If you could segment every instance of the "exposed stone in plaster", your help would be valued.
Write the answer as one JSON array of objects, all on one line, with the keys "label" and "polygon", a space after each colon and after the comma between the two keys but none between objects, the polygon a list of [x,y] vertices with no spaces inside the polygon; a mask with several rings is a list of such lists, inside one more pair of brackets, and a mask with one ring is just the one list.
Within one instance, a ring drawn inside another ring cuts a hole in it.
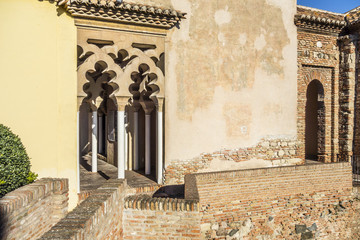
[{"label": "exposed stone in plaster", "polygon": [[[224,162],[224,161],[220,159],[216,159],[212,160],[208,168],[202,169],[197,172],[201,173],[213,171],[216,169],[216,171],[224,171],[237,169],[250,169],[261,168],[274,167],[283,166],[296,165],[302,163],[302,160],[299,158],[292,158],[281,160],[270,160],[272,161],[266,160],[253,158],[253,159],[247,161],[239,162],[235,162],[229,161],[225,163]],[[277,153],[279,157],[283,157],[285,153],[285,152],[281,150]]]},{"label": "exposed stone in plaster", "polygon": [[255,145],[247,148],[241,148],[229,150],[225,149],[211,153],[205,153],[195,158],[187,160],[179,160],[166,164],[165,182],[168,184],[183,183],[184,174],[203,172],[207,172],[231,170],[240,169],[261,168],[292,165],[302,164],[303,160],[297,157],[298,149],[297,141],[294,139],[284,137],[280,139],[270,136],[265,139],[263,139]]}]

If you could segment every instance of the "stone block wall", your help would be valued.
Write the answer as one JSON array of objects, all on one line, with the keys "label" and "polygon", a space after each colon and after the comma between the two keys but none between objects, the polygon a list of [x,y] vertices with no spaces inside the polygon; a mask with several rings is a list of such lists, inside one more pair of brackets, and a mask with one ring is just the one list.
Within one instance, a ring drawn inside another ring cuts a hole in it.
[{"label": "stone block wall", "polygon": [[123,232],[122,226],[123,214],[123,209],[126,184],[123,180],[108,180],[105,184],[96,190],[85,200],[72,211],[67,214],[66,217],[61,220],[40,238],[41,240],[50,239],[85,239],[93,240],[96,239],[121,239]]},{"label": "stone block wall", "polygon": [[187,240],[200,239],[200,215],[198,201],[179,199],[152,198],[147,195],[128,196],[125,200],[124,219],[124,239],[165,239],[182,239]]},{"label": "stone block wall", "polygon": [[207,239],[238,239],[243,236],[252,239],[308,239],[314,237],[318,239],[345,239],[356,236],[353,225],[357,215],[354,209],[358,209],[358,202],[351,197],[352,185],[351,167],[349,163],[335,163],[331,164],[319,164],[260,169],[193,174],[185,176],[185,199],[199,199],[202,216],[201,222],[202,238]]},{"label": "stone block wall", "polygon": [[[219,168],[211,166],[211,164],[214,160],[223,161],[223,165],[230,165],[255,159],[268,160],[268,166],[278,166],[287,165],[302,164],[303,160],[299,159],[298,146],[297,140],[293,139],[266,138],[261,140],[259,143],[252,147],[235,149],[231,150],[226,149],[212,153],[203,153],[199,157],[185,161],[174,161],[167,165],[165,171],[165,184],[180,184],[184,183],[184,175],[200,172],[204,172],[219,171]],[[244,168],[245,167],[240,165],[238,169]]]},{"label": "stone block wall", "polygon": [[69,188],[67,179],[41,179],[33,183],[25,186],[24,186],[9,193],[0,199],[0,239],[37,239],[47,231],[61,219],[67,213],[68,203],[68,194]]}]

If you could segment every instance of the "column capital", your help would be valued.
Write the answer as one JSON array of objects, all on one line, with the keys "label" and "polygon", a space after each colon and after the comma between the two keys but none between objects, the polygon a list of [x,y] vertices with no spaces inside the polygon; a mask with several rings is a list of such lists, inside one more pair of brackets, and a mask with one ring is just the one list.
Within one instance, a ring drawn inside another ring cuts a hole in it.
[{"label": "column capital", "polygon": [[150,115],[151,113],[155,108],[155,103],[152,101],[141,101],[140,103],[142,107],[143,108],[146,115]]},{"label": "column capital", "polygon": [[117,96],[116,98],[118,107],[118,111],[125,111],[126,104],[127,106],[128,104],[129,97]]},{"label": "column capital", "polygon": [[158,100],[156,106],[158,112],[163,112],[164,98],[158,98]]}]

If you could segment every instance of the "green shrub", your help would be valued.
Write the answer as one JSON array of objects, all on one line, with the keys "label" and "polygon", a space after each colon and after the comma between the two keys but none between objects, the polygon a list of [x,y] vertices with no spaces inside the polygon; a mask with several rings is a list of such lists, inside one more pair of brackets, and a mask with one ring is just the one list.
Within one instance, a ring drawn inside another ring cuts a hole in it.
[{"label": "green shrub", "polygon": [[17,135],[13,134],[9,128],[1,124],[0,125],[0,198],[9,192],[15,190],[15,189],[32,182],[36,179],[37,175],[30,171],[30,161],[25,149],[20,139]]}]

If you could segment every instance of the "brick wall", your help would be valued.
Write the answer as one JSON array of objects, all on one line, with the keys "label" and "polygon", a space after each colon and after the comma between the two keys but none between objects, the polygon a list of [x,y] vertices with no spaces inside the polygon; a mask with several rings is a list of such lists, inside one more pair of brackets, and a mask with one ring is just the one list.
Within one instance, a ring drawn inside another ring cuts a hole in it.
[{"label": "brick wall", "polygon": [[353,209],[358,208],[358,202],[351,197],[352,185],[351,167],[349,163],[335,163],[331,164],[320,164],[272,168],[186,175],[185,180],[185,199],[199,199],[200,203],[202,236],[206,239],[229,239],[242,237],[270,239],[298,239],[312,236],[321,239],[344,239],[348,236],[354,236],[352,230],[353,221],[357,215]]},{"label": "brick wall", "polygon": [[123,180],[108,180],[106,183],[95,191],[72,211],[67,214],[66,217],[61,220],[40,238],[44,240],[47,239],[87,239],[91,240],[98,239],[122,239],[122,218],[123,214],[124,196],[126,185]]},{"label": "brick wall", "polygon": [[341,52],[340,63],[340,82],[339,86],[340,90],[339,101],[340,105],[339,120],[339,152],[344,158],[349,160],[349,157],[353,155],[354,121],[354,110],[355,92],[356,70],[356,55],[355,51],[356,51],[354,35],[347,35],[340,38],[340,48]]},{"label": "brick wall", "polygon": [[[344,23],[344,15],[315,10],[298,6],[295,21],[298,28],[298,118],[297,123],[299,146],[299,153],[301,157],[305,158],[305,140],[307,91],[309,85],[313,80],[317,80],[321,83],[324,90],[323,97],[323,111],[318,117],[319,124],[318,137],[318,156],[320,161],[329,162],[333,162],[337,160],[337,154],[339,154],[339,94],[339,61],[340,55],[338,43],[338,37]],[[323,19],[327,20],[324,23]]]},{"label": "brick wall", "polygon": [[262,159],[271,161],[273,165],[277,166],[280,165],[291,165],[304,163],[299,159],[295,159],[299,157],[298,152],[298,145],[296,139],[286,139],[270,138],[268,139],[263,139],[256,145],[252,147],[229,150],[225,149],[217,152],[209,153],[205,153],[198,157],[193,159],[187,160],[172,161],[169,165],[168,163],[165,170],[165,184],[180,184],[184,183],[184,176],[187,174],[196,173],[202,170],[206,169],[206,171],[216,171],[219,169],[211,169],[210,166],[211,162],[216,159],[219,160],[224,161],[224,164],[230,164],[232,161],[237,163],[251,160],[252,159]]},{"label": "brick wall", "polygon": [[201,219],[198,206],[198,201],[185,200],[181,199],[176,199],[152,198],[147,195],[136,196],[131,196],[125,199],[124,220],[124,239],[176,239],[192,240],[193,239],[200,239],[200,219]]},{"label": "brick wall", "polygon": [[48,230],[66,214],[68,206],[68,181],[65,179],[40,179],[34,183],[24,186],[9,193],[0,199],[0,239],[37,239]]}]

